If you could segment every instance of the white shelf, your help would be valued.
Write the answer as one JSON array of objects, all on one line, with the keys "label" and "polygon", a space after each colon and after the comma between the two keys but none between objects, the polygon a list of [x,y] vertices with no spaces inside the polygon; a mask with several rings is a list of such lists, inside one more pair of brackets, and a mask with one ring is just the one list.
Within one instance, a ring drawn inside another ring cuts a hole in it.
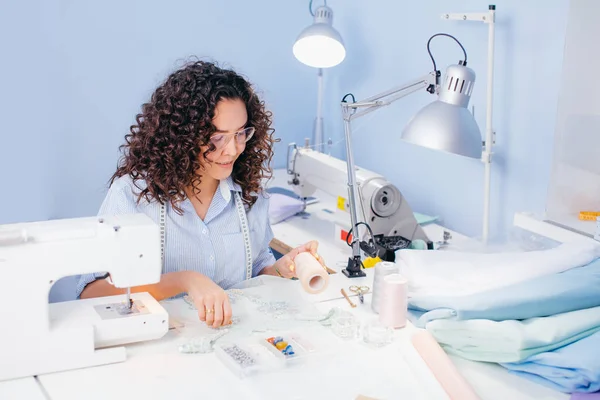
[{"label": "white shelf", "polygon": [[[516,213],[513,222],[514,225],[529,231],[563,243],[582,240],[588,240],[596,242],[593,237],[597,225],[592,221],[584,224],[584,221],[579,221],[576,216],[563,216],[560,221],[555,218],[554,223],[540,218],[528,213]],[[570,227],[579,226],[580,229],[568,228],[566,226]],[[581,227],[576,223],[581,222]],[[557,223],[564,226],[566,227],[560,227]]]},{"label": "white shelf", "polygon": [[551,222],[561,226],[581,233],[588,236],[593,237],[596,231],[597,224],[596,221],[583,221],[578,218],[578,214],[553,214],[548,216],[547,220]]}]

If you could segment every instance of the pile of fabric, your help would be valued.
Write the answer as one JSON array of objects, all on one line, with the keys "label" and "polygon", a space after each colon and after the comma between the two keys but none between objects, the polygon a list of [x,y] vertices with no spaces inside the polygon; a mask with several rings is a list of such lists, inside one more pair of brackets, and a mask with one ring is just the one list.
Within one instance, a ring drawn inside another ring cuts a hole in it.
[{"label": "pile of fabric", "polygon": [[399,250],[396,259],[402,274],[409,280],[409,306],[417,326],[427,329],[447,352],[472,360],[498,363],[516,374],[566,393],[588,393],[600,391],[600,246],[590,241],[564,244],[552,249],[526,252],[489,254],[442,251]]}]

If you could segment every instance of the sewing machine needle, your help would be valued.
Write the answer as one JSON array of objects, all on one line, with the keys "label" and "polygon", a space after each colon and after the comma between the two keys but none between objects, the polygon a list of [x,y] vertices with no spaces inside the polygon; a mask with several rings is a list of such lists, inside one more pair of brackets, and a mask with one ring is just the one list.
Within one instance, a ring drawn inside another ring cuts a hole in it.
[{"label": "sewing machine needle", "polygon": [[126,296],[126,302],[129,309],[131,309],[133,304],[133,303],[131,299],[131,294],[129,286],[127,289]]}]

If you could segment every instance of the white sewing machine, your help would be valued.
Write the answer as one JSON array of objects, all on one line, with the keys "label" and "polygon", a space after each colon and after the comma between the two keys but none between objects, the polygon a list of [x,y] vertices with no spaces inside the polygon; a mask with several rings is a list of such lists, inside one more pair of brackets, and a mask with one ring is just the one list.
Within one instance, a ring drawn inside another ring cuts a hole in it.
[{"label": "white sewing machine", "polygon": [[[401,236],[410,240],[420,239],[429,244],[430,240],[416,220],[410,206],[396,186],[387,181],[383,176],[368,170],[356,167],[357,189],[358,193],[357,208],[358,220],[367,223],[371,228],[374,235],[393,236]],[[338,199],[338,204],[336,212],[342,211],[343,218],[338,223],[349,229],[350,224],[349,206],[348,202],[347,167],[344,161],[309,148],[300,148],[291,143],[288,152],[287,169],[291,179],[289,183],[293,186],[295,192],[302,198],[310,197],[318,189],[322,190]],[[368,230],[362,230],[361,236],[362,240],[368,234]]]},{"label": "white sewing machine", "polygon": [[159,282],[161,274],[160,235],[158,226],[146,215],[137,214],[100,218],[80,218],[0,226],[0,318],[2,325],[0,332],[0,381],[15,378],[125,361],[126,349],[117,345],[160,338],[168,331],[168,314],[149,293],[140,293],[49,304],[48,297],[52,284],[62,277],[97,272],[108,272],[115,287],[124,288]]}]

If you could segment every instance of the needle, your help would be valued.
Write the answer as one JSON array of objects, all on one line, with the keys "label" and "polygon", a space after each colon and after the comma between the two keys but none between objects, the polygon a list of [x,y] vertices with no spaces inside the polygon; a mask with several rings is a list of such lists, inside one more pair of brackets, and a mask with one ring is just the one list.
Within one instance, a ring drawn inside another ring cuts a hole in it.
[{"label": "needle", "polygon": [[133,300],[132,302],[130,289],[128,286],[126,294],[126,302],[129,309],[131,310],[133,305]]}]

